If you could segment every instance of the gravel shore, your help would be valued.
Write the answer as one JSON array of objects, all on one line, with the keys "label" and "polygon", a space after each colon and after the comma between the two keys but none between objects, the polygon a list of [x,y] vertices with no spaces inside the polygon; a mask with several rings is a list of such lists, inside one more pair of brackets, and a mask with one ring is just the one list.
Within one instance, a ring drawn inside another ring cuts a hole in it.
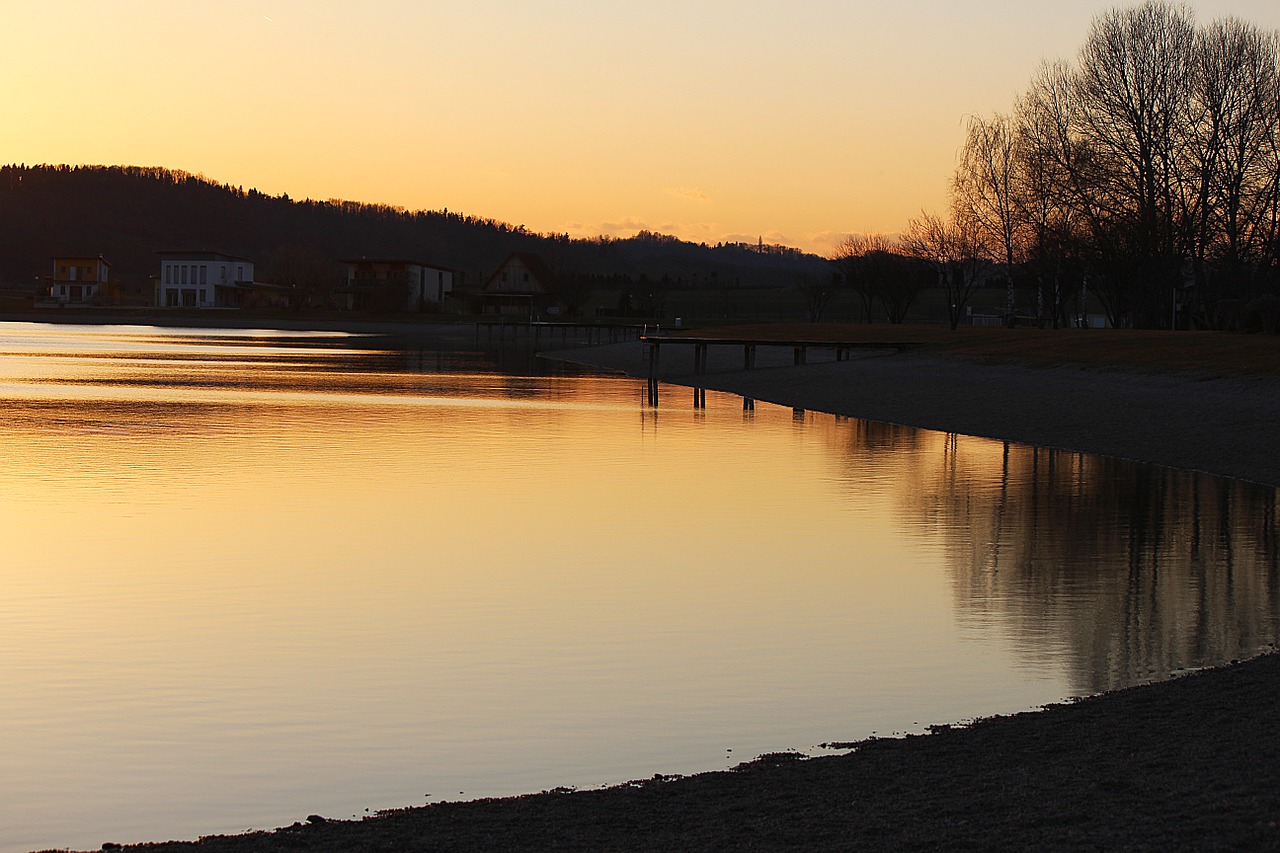
[{"label": "gravel shore", "polygon": [[[272,832],[130,847],[155,851],[594,850],[881,850],[1280,849],[1280,655],[1273,653],[1252,660],[1032,712],[936,729],[928,735],[852,743],[849,754],[802,760],[795,755],[767,756],[731,771],[643,780],[604,790],[546,792],[508,799],[436,804],[346,822],[318,816]],[[1273,378],[1214,379],[1195,376],[999,365],[883,351],[846,361],[790,366],[790,350],[762,353],[756,370],[741,371],[741,348],[714,347],[707,374],[693,376],[691,351],[675,346],[663,354],[660,378],[790,406],[935,429],[1124,457],[1280,486],[1280,382]],[[556,358],[641,376],[646,365],[640,343],[556,352]],[[690,405],[682,393],[659,405]]]}]

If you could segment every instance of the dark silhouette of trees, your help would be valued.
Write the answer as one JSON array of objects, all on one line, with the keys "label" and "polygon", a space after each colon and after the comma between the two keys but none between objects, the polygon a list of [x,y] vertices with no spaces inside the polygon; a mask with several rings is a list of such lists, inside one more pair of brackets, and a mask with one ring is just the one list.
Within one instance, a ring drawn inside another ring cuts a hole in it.
[{"label": "dark silhouette of trees", "polygon": [[884,269],[880,298],[886,312],[886,317],[891,324],[901,324],[905,322],[908,312],[922,291],[928,288],[933,281],[933,275],[928,265],[922,263],[917,259],[895,252],[884,255],[878,259]]},{"label": "dark silhouette of trees", "polygon": [[829,303],[836,293],[839,281],[839,273],[826,274],[822,271],[812,272],[805,271],[796,274],[795,285],[805,299],[807,319],[811,322],[819,322],[823,319]]},{"label": "dark silhouette of trees", "polygon": [[[964,226],[951,225],[928,215],[907,227],[914,254],[936,264],[939,257],[952,258],[943,264],[949,267],[956,254],[970,253],[973,260],[989,251],[1001,259],[1007,282],[1007,314],[1015,312],[1015,291],[1013,273],[1016,263],[1021,261],[1026,242],[1026,223],[1018,205],[1025,193],[1020,165],[1020,139],[1012,118],[998,113],[988,120],[973,116],[969,119],[960,164],[954,175],[952,190],[954,221]],[[957,309],[962,310],[973,288],[961,286],[952,274],[946,274],[951,325],[954,329],[958,321]]]},{"label": "dark silhouette of trees", "polygon": [[855,235],[844,238],[834,251],[830,259],[843,278],[845,285],[858,296],[866,322],[874,322],[877,302],[886,319],[891,324],[903,324],[911,306],[922,291],[931,283],[930,270],[914,258],[904,256],[899,245],[883,235]]},{"label": "dark silhouette of trees", "polygon": [[1075,63],[1045,63],[1010,114],[971,120],[952,188],[955,212],[976,224],[993,253],[1012,271],[1020,263],[1033,273],[1039,295],[1037,313],[1060,322],[1086,275],[1114,325],[1167,326],[1183,310],[1181,324],[1215,328],[1239,327],[1247,303],[1277,295],[1280,241],[1280,37],[1231,17],[1200,27],[1188,8],[1151,0],[1137,7],[1111,10],[1097,17]]},{"label": "dark silhouette of trees", "polygon": [[843,278],[845,284],[857,297],[862,309],[863,318],[868,322],[873,322],[874,304],[879,297],[883,286],[885,268],[884,259],[891,251],[893,244],[886,236],[875,234],[866,235],[854,234],[848,236],[837,245],[830,258]]},{"label": "dark silhouette of trees", "polygon": [[986,281],[992,271],[992,263],[987,257],[987,247],[979,236],[983,227],[971,220],[959,218],[949,221],[925,212],[921,217],[911,220],[902,238],[903,252],[928,264],[935,272],[938,282],[946,292],[949,324],[955,330],[974,291]]},{"label": "dark silhouette of trees", "polygon": [[[29,284],[47,273],[50,257],[68,254],[105,255],[124,284],[144,288],[159,268],[156,252],[168,250],[213,250],[246,257],[258,263],[258,273],[320,281],[316,274],[294,270],[303,252],[331,263],[346,256],[412,259],[456,269],[455,287],[477,289],[512,251],[528,251],[553,260],[569,274],[568,280],[598,282],[617,276],[647,275],[650,281],[693,282],[710,287],[729,280],[750,287],[789,287],[798,271],[825,269],[825,260],[790,248],[757,243],[707,246],[645,231],[630,239],[571,239],[565,234],[536,234],[521,226],[444,210],[407,210],[401,207],[341,200],[298,200],[214,182],[204,177],[172,169],[124,166],[0,166],[0,282]],[[323,284],[302,285],[298,306],[306,306]]]},{"label": "dark silhouette of trees", "polygon": [[337,263],[311,248],[294,244],[280,247],[272,254],[266,272],[266,279],[289,288],[290,306],[294,308],[308,308],[325,307],[331,304],[331,294],[342,278]]}]

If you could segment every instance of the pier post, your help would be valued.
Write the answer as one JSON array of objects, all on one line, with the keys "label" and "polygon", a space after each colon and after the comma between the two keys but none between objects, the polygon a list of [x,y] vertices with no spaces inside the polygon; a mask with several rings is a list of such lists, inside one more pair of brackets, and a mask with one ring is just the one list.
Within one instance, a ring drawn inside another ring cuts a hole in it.
[{"label": "pier post", "polygon": [[694,345],[694,370],[695,374],[705,374],[707,367],[707,344],[703,343],[699,343]]}]

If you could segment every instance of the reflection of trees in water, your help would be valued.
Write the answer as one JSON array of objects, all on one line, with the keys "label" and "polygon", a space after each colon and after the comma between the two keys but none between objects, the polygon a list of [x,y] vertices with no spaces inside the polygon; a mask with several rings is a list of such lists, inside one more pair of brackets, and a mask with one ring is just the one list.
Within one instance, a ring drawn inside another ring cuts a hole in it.
[{"label": "reflection of trees in water", "polygon": [[965,626],[994,628],[1007,634],[1022,659],[1032,665],[1068,658],[1073,690],[1092,692],[1165,676],[1178,669],[1227,661],[1275,641],[1280,620],[1280,553],[1277,489],[1109,458],[932,433],[852,422],[840,439],[850,466],[865,468],[872,456],[892,456],[906,524],[921,522],[943,540],[955,588],[958,615]]}]

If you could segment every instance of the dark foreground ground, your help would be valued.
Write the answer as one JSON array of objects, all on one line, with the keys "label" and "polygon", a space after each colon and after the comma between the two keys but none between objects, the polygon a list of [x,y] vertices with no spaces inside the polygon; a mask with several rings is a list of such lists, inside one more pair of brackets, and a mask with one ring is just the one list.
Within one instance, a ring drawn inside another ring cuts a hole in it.
[{"label": "dark foreground ground", "polygon": [[676,779],[653,779],[605,790],[545,793],[509,799],[437,804],[351,821],[313,820],[271,832],[124,848],[157,851],[229,851],[716,850],[840,849],[861,850],[1280,850],[1280,655],[1271,654],[1240,664],[1014,716],[987,719],[967,728],[944,728],[928,735],[862,742],[848,755],[801,760],[793,756],[767,757],[737,769]]}]

